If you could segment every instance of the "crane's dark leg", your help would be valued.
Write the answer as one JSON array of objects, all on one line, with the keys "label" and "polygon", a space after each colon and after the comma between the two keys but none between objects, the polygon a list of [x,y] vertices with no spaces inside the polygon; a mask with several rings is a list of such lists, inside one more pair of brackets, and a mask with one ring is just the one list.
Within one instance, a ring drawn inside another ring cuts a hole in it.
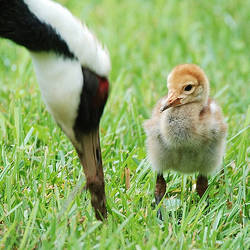
[{"label": "crane's dark leg", "polygon": [[196,186],[196,190],[200,197],[201,198],[205,192],[208,187],[208,181],[207,177],[202,175],[198,175],[197,180]]},{"label": "crane's dark leg", "polygon": [[82,164],[87,181],[87,185],[86,185],[90,192],[91,196],[91,203],[95,211],[96,218],[99,220],[103,220],[107,217],[106,202],[105,190],[104,175],[103,170],[101,153],[99,137],[99,133],[98,129],[94,130],[87,134],[82,136],[82,142],[83,140],[82,149],[77,151]]},{"label": "crane's dark leg", "polygon": [[[155,189],[155,197],[156,205],[158,205],[164,196],[166,192],[166,182],[163,176],[163,174],[158,174],[157,177]],[[160,208],[159,209],[157,212],[157,217],[162,220],[163,220],[162,215]]]}]

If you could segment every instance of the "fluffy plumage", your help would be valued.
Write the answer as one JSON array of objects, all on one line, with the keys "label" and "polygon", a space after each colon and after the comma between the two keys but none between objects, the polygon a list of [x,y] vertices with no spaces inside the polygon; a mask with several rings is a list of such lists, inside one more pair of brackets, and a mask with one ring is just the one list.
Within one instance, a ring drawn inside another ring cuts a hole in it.
[{"label": "fluffy plumage", "polygon": [[152,116],[144,125],[147,136],[146,146],[147,145],[148,156],[153,168],[159,173],[169,169],[175,170],[184,173],[189,173],[198,172],[205,176],[214,171],[221,164],[225,146],[226,134],[226,125],[224,122],[220,107],[212,100],[208,98],[209,92],[209,83],[205,74],[198,66],[190,64],[176,66],[169,75],[167,84],[169,91],[168,96],[163,98],[159,101],[154,109]]},{"label": "fluffy plumage", "polygon": [[[151,118],[145,122],[144,127],[147,135],[146,144],[149,160],[152,166],[157,172],[157,177],[155,191],[155,198],[156,204],[159,204],[166,192],[166,183],[163,176],[163,172],[170,169],[183,173],[192,173],[199,172],[196,187],[197,192],[201,198],[208,187],[208,182],[207,175],[213,172],[221,164],[225,146],[227,125],[223,122],[222,112],[220,108],[213,100],[209,99],[209,82],[203,70],[196,65],[192,64],[184,64],[175,67],[169,75],[167,81],[168,90],[168,95],[164,97],[156,104]],[[156,215],[162,220],[160,208]]]}]

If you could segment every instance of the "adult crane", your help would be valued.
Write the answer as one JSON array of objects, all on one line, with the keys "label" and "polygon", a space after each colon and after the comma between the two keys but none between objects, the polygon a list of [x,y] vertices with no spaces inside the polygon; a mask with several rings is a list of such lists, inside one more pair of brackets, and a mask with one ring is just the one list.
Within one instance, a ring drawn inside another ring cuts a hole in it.
[{"label": "adult crane", "polygon": [[102,219],[107,216],[104,181],[99,135],[99,124],[108,95],[109,89],[108,75],[110,70],[110,59],[107,50],[100,44],[92,33],[65,8],[58,3],[48,0],[0,0],[0,37],[9,39],[22,46],[26,47],[30,52],[41,93],[48,110],[52,115],[57,124],[58,124],[73,144],[78,154],[86,176],[87,187],[91,194],[91,203],[95,210],[96,219]]}]

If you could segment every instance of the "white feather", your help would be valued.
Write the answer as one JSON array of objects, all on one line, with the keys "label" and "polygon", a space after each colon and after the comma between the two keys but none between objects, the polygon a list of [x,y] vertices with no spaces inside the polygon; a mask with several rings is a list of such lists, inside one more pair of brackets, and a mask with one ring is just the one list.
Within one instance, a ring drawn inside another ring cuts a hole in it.
[{"label": "white feather", "polygon": [[210,105],[210,109],[213,114],[217,112],[219,108],[215,102],[213,100]]},{"label": "white feather", "polygon": [[65,8],[59,4],[55,2],[48,0],[24,0],[31,12],[35,14],[38,19],[52,26],[56,31],[63,39],[67,44],[71,52],[79,59],[80,63],[96,73],[101,76],[108,76],[111,67],[109,55],[106,49],[105,50],[92,33]]},{"label": "white feather", "polygon": [[73,129],[75,120],[77,116],[77,112],[80,100],[80,95],[82,90],[83,84],[83,77],[80,63],[77,61],[58,57],[52,53],[51,54],[45,53],[31,53],[36,74],[38,83],[41,90],[42,96],[49,111],[52,115],[56,121],[61,127],[68,137],[74,142],[75,140]]}]

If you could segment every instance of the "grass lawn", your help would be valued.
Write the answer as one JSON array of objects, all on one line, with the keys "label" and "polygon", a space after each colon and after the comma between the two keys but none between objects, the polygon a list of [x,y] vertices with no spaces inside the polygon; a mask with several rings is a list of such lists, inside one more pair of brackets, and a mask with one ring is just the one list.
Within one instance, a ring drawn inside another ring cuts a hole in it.
[{"label": "grass lawn", "polygon": [[[59,1],[86,23],[109,48],[112,61],[112,71],[110,77],[112,89],[101,124],[101,136],[107,195],[108,219],[103,223],[96,220],[91,206],[89,193],[80,192],[85,182],[83,172],[77,156],[72,146],[45,109],[36,81],[30,57],[26,50],[6,40],[0,40],[0,249],[81,249],[239,249],[250,249],[249,202],[249,165],[250,83],[249,21],[250,1],[238,0],[205,1],[191,0],[182,1],[174,0],[122,0],[93,0],[89,1],[73,0]],[[195,191],[195,175],[186,176],[173,172],[165,173],[167,184],[167,196],[163,203],[164,217],[163,224],[156,217],[156,211],[153,205],[153,195],[156,176],[147,162],[144,142],[145,136],[142,126],[144,120],[148,118],[154,105],[159,98],[166,93],[166,76],[175,65],[187,62],[196,63],[204,69],[210,79],[211,85],[211,93],[222,107],[229,127],[227,142],[227,148],[222,170],[209,179],[209,209],[204,199],[200,201]],[[124,173],[126,167],[130,172],[130,188],[126,189]]]}]

